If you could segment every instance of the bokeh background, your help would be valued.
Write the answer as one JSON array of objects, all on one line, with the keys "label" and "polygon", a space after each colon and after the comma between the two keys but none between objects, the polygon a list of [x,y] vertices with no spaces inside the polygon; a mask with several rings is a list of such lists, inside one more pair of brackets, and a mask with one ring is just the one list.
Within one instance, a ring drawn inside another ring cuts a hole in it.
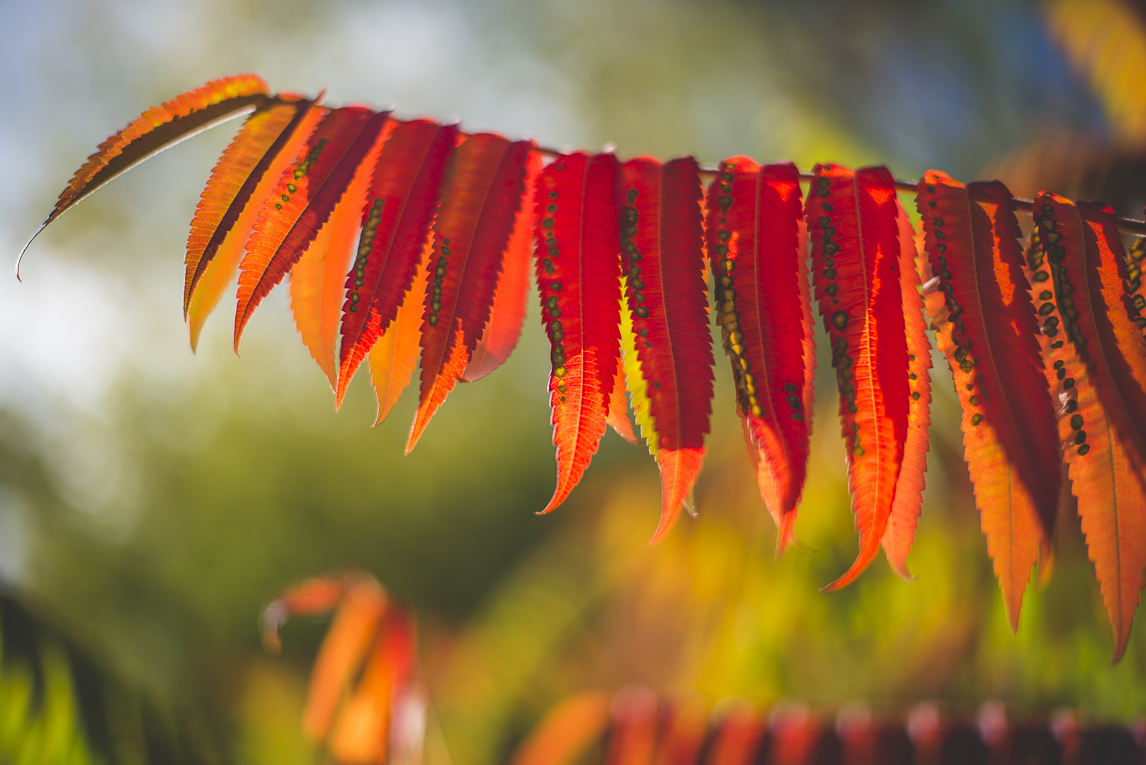
[{"label": "bokeh background", "polygon": [[[547,706],[569,691],[640,683],[665,693],[696,689],[710,702],[738,695],[764,705],[794,699],[827,709],[858,698],[892,714],[926,698],[966,711],[995,699],[1022,714],[1074,706],[1093,719],[1129,720],[1146,711],[1146,636],[1140,618],[1123,662],[1112,667],[1110,631],[1072,508],[1064,501],[1053,581],[1028,592],[1017,637],[1010,634],[974,507],[946,362],[935,356],[932,442],[923,514],[910,564],[918,580],[903,583],[880,561],[843,593],[818,593],[851,562],[856,550],[827,352],[821,358],[810,476],[796,528],[802,546],[776,561],[774,528],[756,492],[735,413],[727,361],[718,356],[712,436],[696,496],[700,511],[655,549],[646,546],[659,512],[658,471],[646,452],[608,433],[583,483],[558,512],[536,517],[552,491],[554,471],[546,395],[547,353],[533,304],[517,354],[489,379],[456,389],[410,457],[401,453],[415,403],[409,392],[385,424],[371,429],[375,400],[363,373],[337,415],[325,379],[298,341],[280,287],[248,328],[239,359],[230,349],[230,317],[220,309],[193,356],[180,311],[183,245],[199,192],[236,122],[167,151],[83,203],[36,240],[23,269],[24,283],[0,278],[0,577],[4,586],[83,645],[109,674],[208,720],[233,754],[250,763],[307,763],[317,756],[297,727],[309,668],[323,625],[290,624],[280,658],[262,654],[256,624],[261,607],[285,587],[315,573],[351,566],[368,570],[419,613],[425,672],[434,706],[427,756],[441,762],[497,762]],[[611,143],[622,156],[695,154],[704,163],[742,152],[763,161],[884,163],[908,179],[933,166],[965,180],[999,174],[1018,192],[1095,190],[1135,215],[1142,208],[1140,127],[1053,25],[1070,3],[1017,0],[738,2],[734,0],[430,0],[424,1],[44,0],[0,3],[0,168],[0,252],[15,256],[87,153],[143,109],[217,76],[255,70],[280,91],[327,92],[327,103],[395,104],[399,115],[463,120],[463,128],[532,136],[548,146],[594,149]],[[1142,34],[1131,10],[1122,35]]]}]

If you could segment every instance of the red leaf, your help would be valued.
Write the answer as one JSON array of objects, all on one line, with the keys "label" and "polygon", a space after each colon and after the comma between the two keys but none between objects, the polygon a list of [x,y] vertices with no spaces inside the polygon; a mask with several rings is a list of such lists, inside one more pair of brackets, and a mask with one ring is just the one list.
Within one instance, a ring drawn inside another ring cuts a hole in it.
[{"label": "red leaf", "polygon": [[433,215],[447,158],[457,141],[457,126],[441,126],[425,119],[398,124],[388,137],[377,162],[362,216],[363,231],[352,270],[346,279],[347,298],[343,308],[341,335],[339,380],[335,406],[340,405],[353,374],[394,318],[417,272]]},{"label": "red leaf", "polygon": [[791,163],[760,168],[749,158],[737,157],[724,161],[709,190],[707,227],[708,249],[723,345],[732,365],[738,409],[744,424],[763,499],[778,527],[778,553],[791,541],[792,523],[806,474],[812,411],[814,355],[806,258],[806,241],[798,171]]},{"label": "red leaf", "polygon": [[490,315],[497,277],[523,198],[532,145],[528,140],[511,143],[500,135],[484,133],[471,136],[458,147],[442,192],[442,200],[433,227],[434,249],[426,268],[430,283],[423,313],[420,403],[405,452],[412,451],[428,423],[462,375]]},{"label": "red leaf", "polygon": [[535,194],[537,214],[537,275],[544,323],[551,343],[552,370],[549,383],[558,469],[556,492],[542,513],[555,509],[577,485],[602,438],[619,355],[619,299],[620,269],[616,201],[618,162],[612,154],[588,155],[578,153],[558,158],[542,172]]},{"label": "red leaf", "polygon": [[336,344],[338,339],[340,311],[343,299],[345,281],[354,248],[359,235],[361,212],[371,178],[371,172],[381,144],[377,142],[358,166],[346,191],[290,273],[290,304],[296,327],[312,356],[326,375],[333,390],[337,390]]},{"label": "red leaf", "polygon": [[702,217],[699,202],[702,196],[697,163],[690,156],[662,164],[650,158],[631,159],[622,166],[624,203],[621,236],[622,266],[626,274],[626,300],[636,338],[636,347],[657,443],[662,485],[662,516],[652,541],[657,541],[670,531],[697,478],[704,453],[704,438],[709,429],[713,379],[713,361],[703,272],[704,260]]},{"label": "red leaf", "polygon": [[535,210],[533,203],[535,185],[542,166],[540,154],[534,152],[530,154],[523,200],[502,262],[489,320],[475,348],[462,378],[463,382],[476,382],[503,364],[516,347],[524,320],[531,274]]},{"label": "red leaf", "polygon": [[855,173],[835,165],[816,165],[812,193],[807,197],[806,216],[813,239],[812,251],[815,291],[829,336],[840,395],[840,414],[846,446],[853,511],[860,536],[859,555],[848,571],[825,589],[832,591],[852,582],[877,554],[888,521],[905,452],[910,415],[909,361],[900,280],[900,249],[894,181],[885,167],[869,168]]},{"label": "red leaf", "polygon": [[263,298],[286,276],[308,246],[343,194],[359,164],[375,144],[388,118],[388,112],[374,113],[359,106],[333,110],[322,121],[308,140],[304,151],[281,177],[275,192],[264,207],[247,247],[247,253],[241,265],[235,327],[235,343],[236,351],[244,327]]},{"label": "red leaf", "polygon": [[922,492],[925,486],[926,456],[929,447],[930,403],[930,346],[923,317],[923,302],[921,298],[915,235],[906,212],[897,201],[900,254],[900,285],[907,337],[909,384],[910,389],[909,422],[904,458],[897,483],[895,497],[881,543],[891,567],[901,578],[910,579],[906,559],[913,541],[922,502]]},{"label": "red leaf", "polygon": [[1116,662],[1124,653],[1146,568],[1146,483],[1142,420],[1146,407],[1146,394],[1136,385],[1119,386],[1129,373],[1109,317],[1112,312],[1104,301],[1097,240],[1073,203],[1059,196],[1042,193],[1033,202],[1038,242],[1028,250],[1029,274],[1039,315],[1045,317],[1041,341],[1046,375],[1054,397],[1062,403],[1058,415],[1059,432],[1088,547],[1114,633]]}]

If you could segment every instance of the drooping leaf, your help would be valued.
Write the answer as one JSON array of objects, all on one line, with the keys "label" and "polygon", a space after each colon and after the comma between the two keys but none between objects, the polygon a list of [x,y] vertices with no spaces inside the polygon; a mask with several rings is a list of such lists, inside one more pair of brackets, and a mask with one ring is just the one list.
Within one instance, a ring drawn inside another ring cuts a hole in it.
[{"label": "drooping leaf", "polygon": [[247,119],[216,164],[202,194],[193,219],[187,245],[184,297],[184,314],[186,318],[191,298],[203,274],[230,233],[269,166],[290,140],[315,102],[299,99],[287,99],[281,96],[261,107]]},{"label": "drooping leaf", "polygon": [[381,143],[377,142],[358,166],[346,191],[290,273],[290,303],[296,326],[308,350],[327,376],[333,390],[337,389],[336,349],[346,276],[360,229],[361,211],[371,179],[372,171]]},{"label": "drooping leaf", "polygon": [[261,301],[292,269],[344,193],[361,161],[365,158],[380,137],[389,116],[388,112],[376,113],[361,107],[342,107],[327,114],[308,139],[303,151],[281,176],[275,191],[265,204],[256,224],[240,267],[234,339],[236,350],[246,324]]},{"label": "drooping leaf", "polygon": [[690,494],[700,469],[711,409],[713,365],[703,271],[703,228],[699,201],[702,195],[697,163],[690,156],[663,164],[648,158],[631,159],[622,166],[623,200],[621,237],[622,267],[626,275],[625,291],[653,427],[657,439],[662,488],[662,515],[652,541],[656,542],[669,532]]},{"label": "drooping leaf", "polygon": [[766,751],[768,754],[768,762],[789,762],[782,752],[767,751],[773,747],[762,746],[768,728],[766,720],[754,710],[749,703],[737,706],[730,710],[720,722],[712,744],[712,752],[709,761],[714,765],[750,765],[759,759]]},{"label": "drooping leaf", "polygon": [[817,165],[806,205],[806,217],[813,241],[812,251],[815,292],[831,345],[840,396],[839,409],[846,449],[852,504],[861,545],[856,560],[846,573],[826,588],[833,591],[853,581],[877,554],[890,515],[905,451],[910,417],[909,360],[899,271],[901,254],[894,182],[886,168],[868,168],[855,173],[835,165]]},{"label": "drooping leaf", "polygon": [[253,74],[241,74],[214,80],[147,110],[122,130],[105,140],[75,174],[61,193],[53,210],[41,226],[36,235],[67,210],[102,186],[143,161],[173,145],[229,119],[254,110],[268,101],[268,87],[263,79]]},{"label": "drooping leaf", "polygon": [[619,357],[617,360],[613,386],[610,396],[606,418],[608,424],[617,434],[630,443],[637,444],[638,440],[634,432],[632,423],[628,415],[628,406],[625,396],[625,377],[623,360]]},{"label": "drooping leaf", "polygon": [[1117,219],[1112,209],[1100,203],[1083,201],[1076,204],[1085,226],[1084,235],[1087,244],[1088,263],[1092,269],[1092,276],[1097,277],[1096,286],[1106,310],[1106,317],[1096,317],[1097,325],[1108,341],[1112,332],[1114,342],[1109,351],[1115,358],[1112,364],[1113,382],[1126,395],[1139,396],[1133,392],[1146,390],[1146,345],[1141,336],[1135,318],[1135,307],[1126,300],[1124,285],[1128,275],[1126,266],[1128,258],[1117,227]]},{"label": "drooping leaf", "polygon": [[890,566],[901,578],[910,579],[906,559],[913,541],[922,502],[922,492],[925,485],[924,476],[927,468],[926,457],[929,446],[930,402],[930,343],[926,335],[917,258],[918,253],[915,235],[906,212],[897,201],[900,254],[899,266],[901,296],[907,340],[910,397],[908,430],[903,461],[896,487],[896,493],[881,542]]},{"label": "drooping leaf", "polygon": [[551,345],[551,371],[549,386],[558,469],[556,490],[543,512],[549,512],[565,499],[580,480],[603,436],[619,351],[620,266],[616,198],[618,163],[612,154],[589,155],[578,153],[560,157],[542,171],[535,195],[537,214],[537,277],[542,307],[542,317]]},{"label": "drooping leaf", "polygon": [[427,241],[415,281],[404,297],[396,316],[368,353],[370,373],[378,404],[375,426],[380,424],[388,415],[412,379],[420,349],[420,339],[424,299],[429,281],[425,266],[432,252],[432,245]]},{"label": "drooping leaf", "polygon": [[511,765],[573,765],[602,736],[609,722],[609,697],[604,693],[588,691],[570,696],[559,703],[535,726],[527,739],[518,747]]},{"label": "drooping leaf", "polygon": [[1125,649],[1146,569],[1146,483],[1141,416],[1146,409],[1146,395],[1136,386],[1119,387],[1117,382],[1128,375],[1102,294],[1097,244],[1074,204],[1058,196],[1042,193],[1033,202],[1037,238],[1028,249],[1027,263],[1036,309],[1045,322],[1040,337],[1045,372],[1053,396],[1062,403],[1058,411],[1059,432],[1088,547],[1114,633],[1116,662]]},{"label": "drooping leaf", "polygon": [[779,529],[777,548],[781,553],[791,540],[795,509],[805,480],[812,412],[814,356],[806,257],[806,239],[798,171],[791,163],[760,168],[750,158],[736,157],[724,161],[708,193],[707,244],[723,346],[730,360],[737,393],[737,406],[745,427],[762,497]]},{"label": "drooping leaf", "polygon": [[405,452],[413,449],[434,414],[461,377],[490,317],[495,285],[523,200],[533,143],[526,141],[510,142],[502,136],[487,133],[472,135],[457,148],[443,188],[441,204],[433,225],[434,250],[426,267],[429,282],[420,341],[422,352],[420,362],[421,381],[419,405]]},{"label": "drooping leaf", "polygon": [[[317,125],[330,110],[320,106],[316,102],[294,103],[295,113],[290,122],[266,150],[242,183],[216,227],[211,228],[206,218],[201,219],[199,228],[193,222],[186,261],[188,275],[185,279],[186,315],[192,349],[196,349],[203,326],[228,288],[232,285],[252,230],[271,194],[275,192],[280,177],[301,150]],[[221,166],[231,164],[225,154],[216,167],[220,180],[233,176]],[[236,158],[245,153],[237,138],[232,143]],[[220,195],[230,194],[224,185],[220,184]],[[213,208],[204,206],[204,213]]]},{"label": "drooping leaf", "polygon": [[362,219],[362,233],[352,270],[346,279],[346,300],[343,307],[338,384],[336,406],[340,405],[353,374],[394,318],[415,277],[432,219],[447,158],[459,138],[456,125],[442,126],[426,119],[398,124],[388,137],[376,164]]},{"label": "drooping leaf", "polygon": [[414,661],[415,626],[412,617],[403,611],[389,606],[382,618],[372,647],[363,667],[361,677],[348,698],[329,737],[329,747],[335,761],[345,763],[367,763],[379,765],[402,761],[395,751],[393,759],[389,757],[391,740],[401,735],[401,724],[396,719],[402,712],[401,705],[405,699]]},{"label": "drooping leaf", "polygon": [[666,705],[654,765],[693,765],[697,763],[708,731],[705,703],[700,694],[679,697]]},{"label": "drooping leaf", "polygon": [[1023,595],[1035,561],[1049,557],[1051,536],[1060,493],[1060,453],[1053,410],[1042,374],[1037,342],[1038,326],[1023,272],[1014,202],[1005,187],[998,183],[974,184],[969,189],[939,171],[928,171],[918,185],[917,205],[923,220],[929,275],[928,314],[953,374],[962,412],[965,454],[987,543],[1012,629],[1017,629]]},{"label": "drooping leaf", "polygon": [[517,344],[525,316],[529,285],[531,281],[535,212],[533,201],[536,182],[542,166],[540,153],[532,152],[529,157],[522,204],[502,262],[488,322],[475,347],[462,378],[463,382],[474,382],[484,377],[505,362]]},{"label": "drooping leaf", "polygon": [[604,762],[608,765],[651,765],[656,744],[658,721],[658,700],[652,692],[640,687],[629,687],[617,693],[612,703],[612,724]]},{"label": "drooping leaf", "polygon": [[373,578],[361,572],[352,572],[309,580],[269,605],[264,616],[264,636],[271,635],[276,646],[278,629],[289,616],[314,616],[334,609],[334,618],[314,663],[303,716],[303,733],[323,746],[337,762],[370,765],[418,761],[424,733],[425,699],[416,674],[416,622],[410,611],[391,599]]}]

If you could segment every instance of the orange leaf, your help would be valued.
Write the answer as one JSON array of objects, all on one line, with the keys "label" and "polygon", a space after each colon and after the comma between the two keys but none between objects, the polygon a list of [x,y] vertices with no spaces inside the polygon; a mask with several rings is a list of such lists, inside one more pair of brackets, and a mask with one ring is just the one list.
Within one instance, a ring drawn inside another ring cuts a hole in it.
[{"label": "orange leaf", "polygon": [[[192,349],[196,349],[203,326],[237,273],[251,232],[265,204],[278,185],[279,178],[300,151],[319,122],[329,110],[312,102],[300,102],[290,107],[296,110],[291,122],[265,152],[230,203],[218,226],[199,252],[199,244],[207,233],[210,225],[206,218],[196,218],[202,222],[198,228],[193,221],[186,264],[189,274],[184,286],[190,285],[186,313]],[[214,169],[221,179],[232,175],[226,168],[233,162],[226,152]],[[237,160],[244,151],[241,131],[228,149]],[[214,241],[223,226],[228,226],[221,241]],[[207,190],[201,204],[205,212],[211,208],[206,206]],[[233,217],[233,224],[226,224]]]},{"label": "orange leaf", "polygon": [[303,722],[304,731],[315,740],[325,740],[341,700],[361,666],[374,640],[387,606],[387,598],[380,586],[372,580],[361,580],[346,592],[320,650],[312,670]]},{"label": "orange leaf", "polygon": [[372,383],[375,390],[378,405],[375,426],[384,421],[412,379],[420,348],[420,340],[423,305],[428,279],[424,271],[433,247],[427,242],[415,282],[405,295],[396,316],[369,352],[368,356]]},{"label": "orange leaf", "polygon": [[1036,315],[1028,297],[1012,197],[1001,184],[974,184],[969,189],[939,171],[928,171],[918,185],[917,205],[923,219],[929,284],[928,313],[952,372],[962,411],[965,454],[987,543],[1012,629],[1017,629],[1023,595],[1036,560],[1049,560],[1053,524],[1059,500],[1061,459],[1050,401],[1038,353]]},{"label": "orange leaf", "polygon": [[840,414],[846,446],[853,511],[861,545],[856,560],[846,573],[825,589],[832,591],[852,582],[877,554],[888,521],[905,452],[910,418],[910,397],[908,348],[899,272],[901,255],[894,182],[886,168],[868,168],[855,173],[837,166],[816,165],[812,191],[807,198],[806,215],[813,240],[813,265],[816,296],[830,338],[840,397]]},{"label": "orange leaf", "polygon": [[254,311],[265,297],[291,270],[344,193],[360,163],[381,137],[389,112],[375,113],[361,107],[345,107],[329,112],[315,129],[301,153],[280,178],[274,193],[266,202],[256,224],[240,268],[234,339],[236,351],[244,328]]},{"label": "orange leaf", "polygon": [[346,277],[360,227],[360,218],[374,163],[381,146],[378,142],[358,167],[345,193],[335,206],[328,219],[290,273],[290,303],[296,326],[309,352],[325,373],[333,389],[337,389],[336,346]]},{"label": "orange leaf", "polygon": [[512,765],[574,765],[593,743],[600,739],[609,721],[609,699],[605,694],[597,692],[582,692],[565,698],[547,714],[534,728],[527,739],[519,746],[512,760]]},{"label": "orange leaf", "polygon": [[1058,415],[1059,432],[1088,547],[1114,633],[1115,661],[1124,653],[1146,572],[1146,476],[1141,419],[1146,407],[1146,394],[1135,384],[1119,386],[1127,375],[1126,364],[1109,318],[1112,313],[1104,301],[1097,243],[1076,206],[1060,196],[1042,193],[1033,201],[1037,240],[1028,250],[1027,260],[1038,314],[1046,318],[1041,339],[1044,369],[1053,396],[1062,403]]},{"label": "orange leaf", "polygon": [[895,497],[881,543],[891,567],[901,578],[911,579],[905,562],[914,537],[922,502],[930,420],[930,346],[923,317],[923,302],[919,292],[920,280],[916,262],[917,251],[914,233],[905,210],[897,203],[900,248],[900,283],[907,341],[910,396],[908,431],[903,462],[896,486]]},{"label": "orange leaf", "polygon": [[[105,140],[76,173],[60,195],[54,208],[32,239],[63,213],[102,186],[157,153],[216,125],[257,108],[269,100],[266,81],[254,74],[243,74],[213,80],[146,111],[122,130]],[[20,254],[21,259],[30,244],[31,239]]]},{"label": "orange leaf", "polygon": [[187,245],[184,302],[184,314],[186,318],[190,300],[200,279],[249,202],[253,193],[269,167],[298,129],[314,102],[281,97],[261,107],[247,119],[216,164],[202,194],[193,219]]}]

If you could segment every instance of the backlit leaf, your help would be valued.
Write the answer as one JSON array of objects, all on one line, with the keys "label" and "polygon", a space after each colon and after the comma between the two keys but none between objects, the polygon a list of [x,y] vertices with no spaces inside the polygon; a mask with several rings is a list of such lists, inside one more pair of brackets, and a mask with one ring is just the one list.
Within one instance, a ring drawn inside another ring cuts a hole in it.
[{"label": "backlit leaf", "polygon": [[806,238],[798,172],[793,164],[773,165],[761,168],[745,156],[724,160],[708,194],[707,244],[723,346],[731,362],[738,406],[757,473],[762,497],[779,529],[777,550],[781,553],[792,539],[792,525],[806,474],[813,399],[814,354],[806,257]]},{"label": "backlit leaf", "polygon": [[361,213],[376,157],[381,145],[377,142],[357,168],[352,180],[345,193],[335,206],[328,219],[290,273],[290,303],[296,326],[306,346],[327,377],[333,390],[337,388],[336,348],[346,275],[359,234]]},{"label": "backlit leaf", "polygon": [[253,312],[265,297],[292,269],[344,193],[361,161],[365,158],[381,135],[388,118],[388,112],[376,113],[361,107],[344,107],[328,113],[315,129],[300,154],[281,176],[274,192],[265,204],[256,224],[240,267],[234,339],[236,350],[243,331]]},{"label": "backlit leaf", "polygon": [[61,193],[53,210],[41,226],[36,235],[67,210],[105,184],[145,160],[171,146],[220,123],[255,109],[269,100],[266,81],[254,74],[242,74],[214,80],[147,110],[122,130],[105,140],[75,174]]},{"label": "backlit leaf", "polygon": [[1102,295],[1097,244],[1075,205],[1060,197],[1043,193],[1034,200],[1037,240],[1028,248],[1027,263],[1037,313],[1045,319],[1040,340],[1048,383],[1057,402],[1059,432],[1088,547],[1114,633],[1115,660],[1121,657],[1126,645],[1146,570],[1146,477],[1140,418],[1146,408],[1146,394],[1134,385],[1119,389],[1117,381],[1127,373]]},{"label": "backlit leaf", "polygon": [[833,590],[852,582],[877,554],[888,521],[905,452],[910,418],[910,395],[908,350],[899,274],[901,254],[895,187],[887,168],[868,168],[855,173],[835,165],[817,165],[805,213],[812,236],[813,275],[816,297],[830,340],[840,396],[840,415],[845,442],[853,510],[861,545],[856,560],[846,573],[825,589]]},{"label": "backlit leaf", "polygon": [[[292,105],[297,110],[290,123],[267,149],[243,182],[216,228],[211,229],[207,219],[195,217],[201,224],[197,231],[194,220],[186,263],[188,274],[185,280],[186,312],[192,350],[196,349],[204,323],[233,282],[243,257],[251,232],[270,195],[274,193],[281,175],[296,157],[319,122],[330,110],[312,101]],[[216,167],[221,179],[231,174],[219,167],[229,160],[225,154]],[[225,225],[227,229],[218,242],[215,238]],[[236,145],[235,158],[246,152]]]},{"label": "backlit leaf", "polygon": [[560,504],[576,486],[597,449],[605,427],[619,352],[620,265],[616,199],[619,166],[613,154],[589,155],[578,153],[560,157],[542,171],[535,194],[537,214],[537,277],[542,307],[542,319],[551,344],[550,400],[558,467],[557,485],[553,496],[543,512],[548,512]]},{"label": "backlit leaf", "polygon": [[908,430],[903,461],[896,487],[895,497],[881,543],[891,567],[901,578],[911,579],[905,562],[913,540],[922,503],[922,492],[925,486],[924,475],[927,468],[926,455],[929,447],[931,346],[926,334],[917,260],[917,249],[915,235],[906,212],[897,201],[900,254],[899,266],[901,295],[907,340],[910,397]]},{"label": "backlit leaf", "polygon": [[433,247],[427,242],[415,281],[404,297],[396,316],[368,353],[369,369],[378,404],[375,426],[380,424],[388,415],[412,379],[420,349],[420,340],[424,298],[429,280],[424,271]]},{"label": "backlit leaf", "polygon": [[340,405],[353,374],[395,316],[415,277],[432,220],[447,159],[458,138],[457,126],[441,126],[426,119],[397,124],[387,138],[375,167],[362,219],[362,233],[351,272],[346,277],[346,300],[343,306],[338,384],[336,406]]},{"label": "backlit leaf", "polygon": [[689,496],[700,470],[711,409],[713,364],[703,271],[703,232],[700,202],[702,194],[696,161],[691,156],[663,164],[648,158],[631,159],[622,166],[623,202],[621,221],[622,267],[626,275],[625,292],[653,428],[656,434],[662,486],[662,515],[652,542],[668,533]]},{"label": "backlit leaf", "polygon": [[525,317],[529,286],[531,282],[535,215],[533,202],[536,179],[541,170],[541,155],[535,152],[530,154],[523,199],[501,266],[488,322],[474,349],[462,380],[466,382],[474,382],[484,377],[505,362],[516,346]]},{"label": "backlit leaf", "polygon": [[426,271],[429,282],[420,341],[422,352],[420,362],[421,383],[419,405],[405,452],[413,449],[434,414],[461,377],[490,317],[495,285],[521,207],[532,154],[531,141],[512,142],[493,134],[479,134],[469,137],[456,150],[442,190],[442,199],[433,226],[433,249]]}]

